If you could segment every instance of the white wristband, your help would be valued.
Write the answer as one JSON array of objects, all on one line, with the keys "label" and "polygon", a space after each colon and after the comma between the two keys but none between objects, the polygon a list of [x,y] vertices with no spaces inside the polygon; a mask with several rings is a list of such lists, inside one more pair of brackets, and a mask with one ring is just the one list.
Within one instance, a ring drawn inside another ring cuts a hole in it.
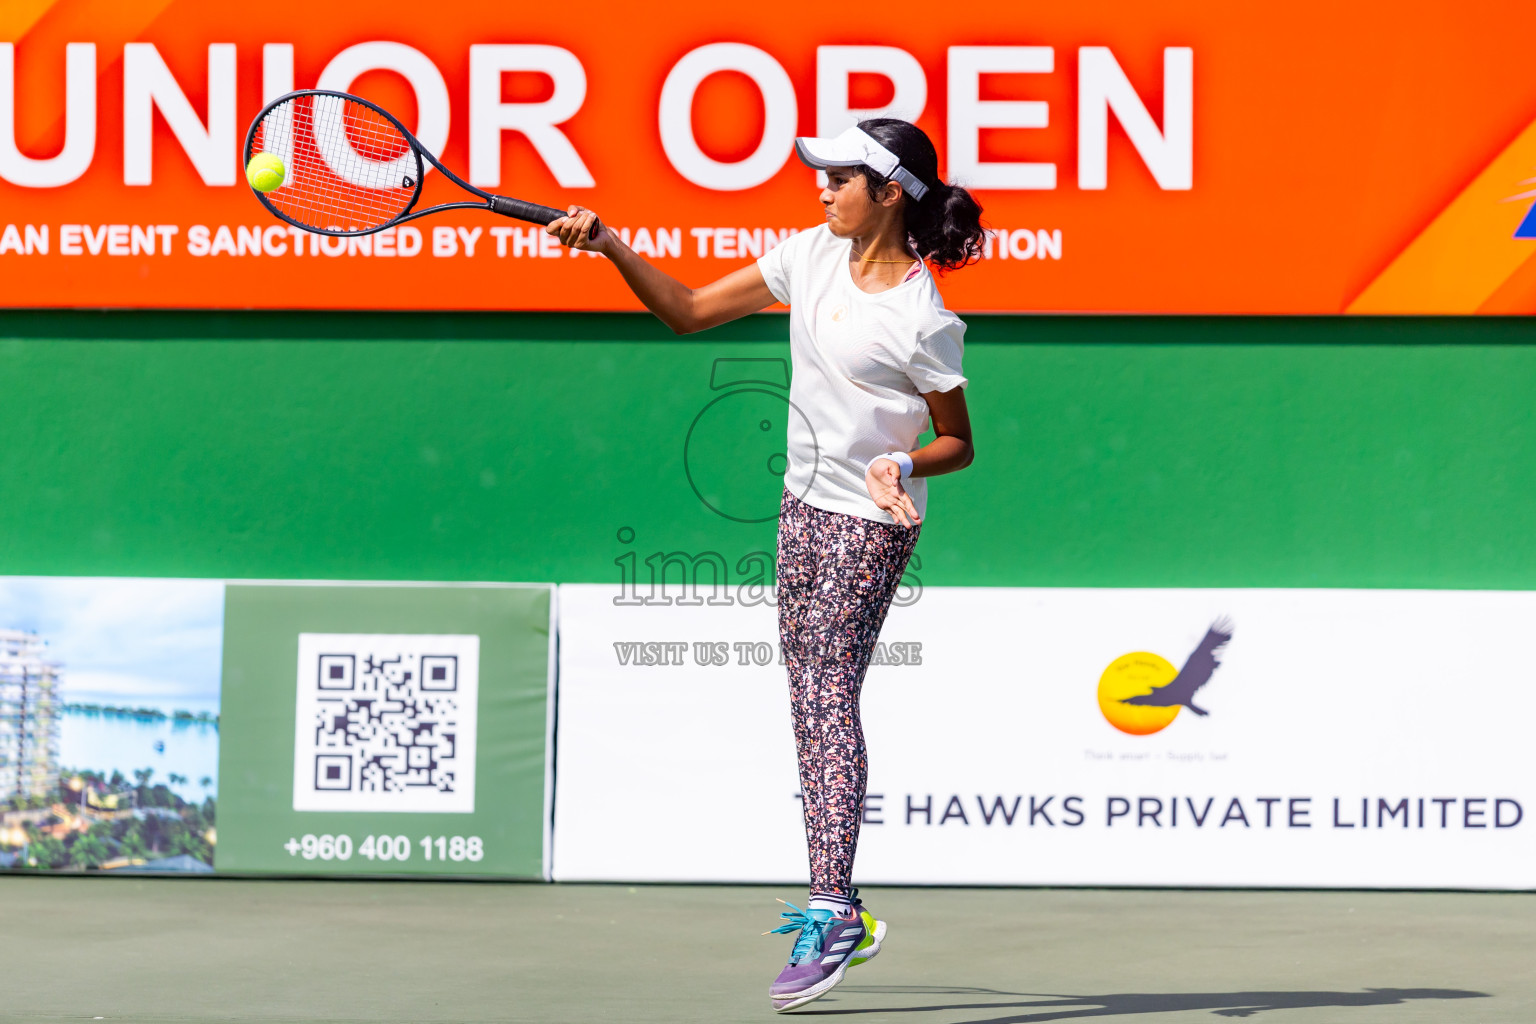
[{"label": "white wristband", "polygon": [[886,459],[894,462],[899,466],[901,479],[909,479],[913,470],[913,460],[907,452],[888,452],[876,457],[870,464],[881,459]]}]

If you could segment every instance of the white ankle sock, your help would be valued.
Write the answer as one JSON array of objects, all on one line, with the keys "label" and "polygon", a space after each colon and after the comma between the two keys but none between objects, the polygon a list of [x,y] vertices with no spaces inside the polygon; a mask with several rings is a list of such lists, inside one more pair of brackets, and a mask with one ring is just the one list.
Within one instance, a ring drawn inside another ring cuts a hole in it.
[{"label": "white ankle sock", "polygon": [[853,903],[850,898],[827,893],[812,893],[809,898],[808,909],[822,909],[830,911],[835,915],[842,916]]}]

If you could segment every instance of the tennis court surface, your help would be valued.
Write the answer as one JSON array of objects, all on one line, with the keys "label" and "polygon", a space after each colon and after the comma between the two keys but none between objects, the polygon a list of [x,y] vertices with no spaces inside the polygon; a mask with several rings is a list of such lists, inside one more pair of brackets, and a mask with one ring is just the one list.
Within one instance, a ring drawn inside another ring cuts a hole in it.
[{"label": "tennis court surface", "polygon": [[[794,888],[66,878],[0,876],[0,957],[6,979],[0,1017],[7,1022],[98,1020],[130,1022],[243,1021],[551,1021],[716,1022],[772,1020],[764,992],[790,946],[784,937],[757,934],[777,924],[775,896],[800,897]],[[1271,1024],[1536,1021],[1536,896],[1524,894],[927,889],[870,889],[865,901],[892,926],[884,951],[829,995],[787,1016],[821,1016],[863,1024],[1018,1024],[1070,1020],[1152,1023],[1253,1017]]]}]

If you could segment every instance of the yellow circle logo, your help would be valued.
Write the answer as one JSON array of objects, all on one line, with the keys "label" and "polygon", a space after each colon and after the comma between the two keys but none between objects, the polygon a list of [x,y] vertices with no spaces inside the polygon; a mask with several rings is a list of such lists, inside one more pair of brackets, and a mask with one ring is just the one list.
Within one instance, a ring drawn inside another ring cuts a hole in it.
[{"label": "yellow circle logo", "polygon": [[1121,656],[1106,668],[1099,682],[1097,696],[1099,707],[1107,721],[1122,732],[1140,736],[1156,733],[1167,727],[1184,707],[1202,718],[1209,713],[1194,702],[1197,692],[1208,683],[1221,662],[1222,650],[1233,635],[1232,622],[1223,618],[1213,623],[1180,670],[1161,656],[1150,652],[1134,652]]},{"label": "yellow circle logo", "polygon": [[1178,670],[1162,656],[1148,652],[1134,652],[1118,658],[1106,668],[1100,679],[1097,696],[1100,708],[1105,717],[1115,728],[1132,735],[1148,735],[1160,731],[1172,722],[1179,713],[1180,706],[1164,707],[1130,705],[1123,703],[1127,698],[1149,694],[1157,687],[1165,686],[1173,681]]}]

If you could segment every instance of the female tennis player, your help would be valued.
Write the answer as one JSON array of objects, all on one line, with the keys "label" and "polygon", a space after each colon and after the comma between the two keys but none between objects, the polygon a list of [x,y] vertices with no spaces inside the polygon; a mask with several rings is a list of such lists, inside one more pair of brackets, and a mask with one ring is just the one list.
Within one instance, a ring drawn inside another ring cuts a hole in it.
[{"label": "female tennis player", "polygon": [[[749,266],[692,290],[642,259],[583,207],[547,227],[564,244],[605,254],[645,306],[679,334],[702,330],[782,302],[791,307],[792,403],[810,422],[790,416],[787,468],[778,529],[777,586],[780,637],[787,667],[810,865],[810,894],[806,910],[790,904],[778,933],[798,933],[787,965],[769,988],[775,1009],[793,1009],[823,995],[841,981],[848,967],[877,955],[886,930],[860,903],[851,879],[868,774],[859,709],[860,690],[887,610],[919,536],[926,505],[926,478],[960,470],[972,463],[973,449],[961,365],[965,324],[945,307],[927,265],[950,271],[978,259],[983,238],[979,205],[965,190],[938,179],[936,150],[923,131],[904,121],[873,118],[833,138],[799,138],[795,148],[805,164],[826,171],[825,224],[796,234]],[[936,436],[929,444],[915,447],[931,420]]]}]

